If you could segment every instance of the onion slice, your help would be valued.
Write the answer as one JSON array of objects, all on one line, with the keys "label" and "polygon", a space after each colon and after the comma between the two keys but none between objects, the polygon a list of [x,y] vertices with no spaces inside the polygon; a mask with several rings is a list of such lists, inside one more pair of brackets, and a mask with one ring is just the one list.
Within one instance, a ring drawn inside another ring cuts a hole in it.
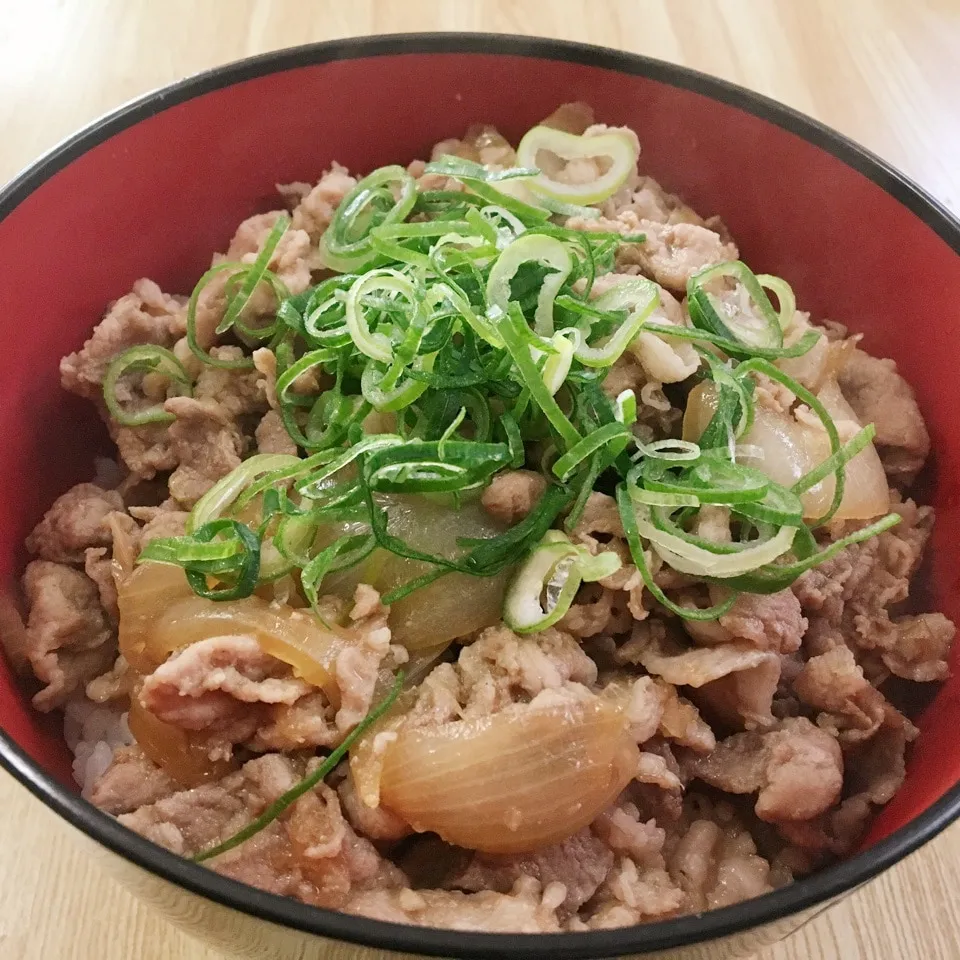
[{"label": "onion slice", "polygon": [[253,597],[235,601],[215,602],[192,596],[173,605],[156,621],[147,642],[147,654],[159,664],[173,651],[211,637],[230,635],[248,635],[256,638],[264,652],[292,666],[297,676],[324,690],[335,704],[340,700],[333,670],[336,658],[343,649],[358,642],[348,631],[326,627],[312,611],[295,609]]},{"label": "onion slice", "polygon": [[502,854],[529,851],[564,839],[592,821],[636,775],[639,751],[628,733],[626,716],[617,704],[601,698],[557,704],[554,694],[546,694],[547,704],[512,705],[496,715],[428,727],[401,729],[384,750],[380,792],[383,805],[420,831],[435,831],[446,841],[470,849]]}]

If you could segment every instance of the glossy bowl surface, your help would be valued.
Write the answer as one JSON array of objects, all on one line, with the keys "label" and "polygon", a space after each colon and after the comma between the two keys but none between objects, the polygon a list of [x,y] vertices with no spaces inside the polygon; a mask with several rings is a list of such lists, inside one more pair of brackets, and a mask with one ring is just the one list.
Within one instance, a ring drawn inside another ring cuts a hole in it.
[{"label": "glossy bowl surface", "polygon": [[[189,292],[214,250],[223,249],[239,221],[274,204],[274,183],[316,179],[334,159],[357,171],[429,155],[431,145],[478,121],[493,123],[512,140],[565,100],[587,100],[603,122],[636,128],[643,145],[642,167],[704,214],[721,214],[753,269],[782,275],[793,284],[801,307],[864,332],[869,351],[894,358],[916,390],[931,431],[935,454],[923,494],[939,511],[923,599],[928,606],[960,619],[960,224],[910,181],[843,137],[773,101],[693,71],[612,50],[538,39],[461,33],[352,39],[282,51],[219,68],[133,101],[57,147],[0,192],[0,258],[7,281],[0,286],[0,435],[0,577],[11,591],[25,562],[22,540],[55,496],[91,474],[93,454],[109,447],[92,408],[60,391],[57,360],[80,346],[109,303],[145,275],[170,292]],[[960,816],[960,676],[946,683],[923,713],[906,785],[878,820],[861,854],[787,888],[734,907],[637,928],[560,936],[466,934],[396,926],[319,910],[248,888],[173,856],[132,834],[77,797],[58,724],[31,711],[27,693],[0,660],[0,762],[46,804],[97,843],[133,888],[182,924],[245,956],[362,956],[364,951],[332,946],[326,938],[409,953],[461,957],[576,958],[655,954],[695,955],[697,944],[724,939],[730,956],[756,949],[899,860]]]}]

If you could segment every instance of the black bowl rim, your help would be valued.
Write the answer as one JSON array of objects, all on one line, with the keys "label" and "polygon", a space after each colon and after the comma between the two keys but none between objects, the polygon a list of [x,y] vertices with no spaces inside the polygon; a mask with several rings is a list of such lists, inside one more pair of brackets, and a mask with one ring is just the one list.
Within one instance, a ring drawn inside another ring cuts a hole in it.
[{"label": "black bowl rim", "polygon": [[[71,791],[38,766],[7,734],[0,730],[0,765],[52,810],[101,845],[144,870],[217,903],[286,928],[366,946],[432,956],[526,960],[572,960],[642,954],[706,942],[774,922],[829,902],[877,876],[937,835],[960,816],[960,782],[919,816],[863,853],[784,888],[731,907],[635,927],[561,935],[468,933],[387,923],[316,908],[235,882],[172,854],[133,833]],[[505,34],[451,32],[395,34],[341,39],[288,48],[228,63],[143,95],[96,120],[46,153],[0,190],[0,220],[4,219],[29,195],[76,158],[122,130],[184,101],[239,82],[300,67],[341,60],[405,54],[478,53],[570,62],[642,76],[700,94],[748,112],[805,139],[865,175],[924,222],[960,255],[960,223],[942,204],[885,161],[834,130],[770,98],[698,71],[637,54],[575,42]]]}]

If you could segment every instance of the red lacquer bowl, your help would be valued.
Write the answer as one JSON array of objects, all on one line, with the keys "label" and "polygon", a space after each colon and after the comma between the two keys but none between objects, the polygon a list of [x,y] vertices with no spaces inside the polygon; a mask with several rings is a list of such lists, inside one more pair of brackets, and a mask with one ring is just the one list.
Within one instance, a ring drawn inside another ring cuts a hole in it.
[{"label": "red lacquer bowl", "polygon": [[[5,348],[0,353],[0,573],[11,588],[25,562],[22,540],[55,496],[91,473],[93,452],[107,448],[93,409],[60,391],[57,360],[80,346],[108,303],[146,275],[170,292],[187,292],[242,219],[272,204],[275,182],[314,181],[334,158],[355,171],[429,155],[431,145],[477,121],[491,122],[513,140],[563,101],[588,100],[604,122],[636,128],[644,145],[643,168],[706,214],[721,213],[753,269],[787,277],[804,308],[864,332],[869,351],[894,358],[916,390],[934,441],[928,500],[939,509],[927,582],[932,607],[960,620],[960,378],[960,225],[939,204],[886,164],[828,129],[768,99],[698,73],[641,57],[582,45],[516,37],[448,34],[355,39],[283,51],[229,65],[148,95],[96,123],[50,152],[0,193],[0,330]],[[923,714],[906,785],[879,818],[862,852],[850,860],[768,895],[730,908],[636,928],[557,936],[465,934],[398,926],[327,912],[254,890],[175,857],[129,832],[78,797],[58,725],[32,712],[26,696],[0,661],[0,763],[87,838],[122,882],[182,925],[243,957],[359,957],[366,951],[330,943],[331,939],[418,955],[526,958],[580,958],[651,954],[693,957],[700,943],[722,941],[730,957],[748,953],[794,929],[827,904],[891,866],[960,816],[960,676],[946,684]]]}]

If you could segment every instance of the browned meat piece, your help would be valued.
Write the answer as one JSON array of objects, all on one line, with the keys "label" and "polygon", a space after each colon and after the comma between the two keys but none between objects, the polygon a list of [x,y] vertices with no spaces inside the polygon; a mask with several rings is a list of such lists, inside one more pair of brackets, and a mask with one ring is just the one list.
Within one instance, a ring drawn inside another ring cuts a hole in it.
[{"label": "browned meat piece", "polygon": [[73,487],[57,499],[28,537],[26,543],[27,549],[42,559],[62,563],[83,563],[85,550],[89,547],[105,547],[111,544],[111,532],[105,521],[111,512],[124,510],[123,499],[115,490],[106,490],[92,483],[82,483]]},{"label": "browned meat piece", "polygon": [[849,781],[847,785],[851,793],[864,795],[871,803],[878,805],[888,803],[902,786],[906,777],[905,754],[909,738],[908,733],[903,727],[898,728],[891,725],[884,728],[868,742],[858,746],[848,754],[847,764]]},{"label": "browned meat piece", "polygon": [[[309,286],[311,267],[316,266],[310,237],[304,229],[292,223],[280,240],[271,258],[269,266],[292,294],[299,294]],[[241,223],[236,232],[225,255],[227,260],[252,263],[266,240],[282,211],[273,211],[251,217]]]},{"label": "browned meat piece", "polygon": [[837,378],[843,394],[863,424],[873,423],[877,429],[875,442],[886,472],[890,479],[899,486],[907,486],[921,469],[930,451],[930,438],[911,387],[897,371],[896,365],[892,360],[875,358],[860,350],[853,350]]},{"label": "browned meat piece", "polygon": [[596,535],[624,538],[624,532],[616,502],[611,496],[597,492],[590,494],[582,514],[573,531],[574,538],[584,540],[591,537],[596,543]]},{"label": "browned meat piece", "polygon": [[573,918],[566,927],[572,931],[630,926],[657,919],[664,919],[679,913],[685,902],[685,895],[661,866],[641,867],[629,857],[623,857],[613,869],[590,906],[585,919]]},{"label": "browned meat piece", "polygon": [[669,861],[670,875],[685,893],[687,909],[697,912],[734,904],[770,891],[769,863],[757,854],[756,847],[749,833],[733,819],[718,823],[713,820],[699,819],[693,821],[672,851]]},{"label": "browned meat piece", "polygon": [[667,192],[656,180],[648,176],[640,176],[636,183],[620,191],[602,205],[603,215],[612,218],[627,210],[632,212],[640,219],[666,224],[689,223],[705,226],[704,222],[696,212],[675,195]]},{"label": "browned meat piece", "polygon": [[[719,625],[726,630],[733,641],[743,640],[763,650],[772,650],[779,653],[790,653],[798,650],[808,624],[801,611],[800,603],[789,589],[768,595],[741,593],[730,610],[719,618]],[[711,588],[711,600],[716,602],[722,599],[720,592]]]},{"label": "browned meat piece", "polygon": [[248,746],[259,752],[289,752],[318,747],[333,747],[339,744],[343,737],[342,731],[337,728],[334,719],[336,711],[324,693],[318,691],[302,697],[291,705],[279,704],[271,707],[262,720]]},{"label": "browned meat piece", "polygon": [[177,465],[177,458],[170,442],[169,432],[165,424],[151,424],[140,427],[119,427],[110,419],[108,426],[112,438],[117,445],[120,458],[133,475],[146,479],[152,479],[157,473],[174,469]]},{"label": "browned meat piece", "polygon": [[[194,399],[198,401],[211,401],[219,405],[224,415],[232,419],[249,414],[259,414],[266,411],[268,404],[258,383],[258,375],[256,371],[240,369],[224,369],[211,366],[204,366],[196,381],[193,392]],[[227,347],[214,348],[212,353],[220,359],[238,359],[243,355],[239,348]]]},{"label": "browned meat piece", "polygon": [[359,644],[346,647],[338,656],[335,665],[335,676],[340,695],[340,704],[336,714],[336,725],[344,734],[358,724],[370,710],[382,662],[389,652],[391,633],[387,623],[389,609],[382,604],[376,590],[366,584],[361,584],[356,588],[353,605],[349,615],[352,627],[360,638]]},{"label": "browned meat piece", "polygon": [[558,628],[582,639],[603,635],[608,636],[618,634],[629,628],[633,619],[628,615],[625,619],[619,605],[615,608],[614,603],[617,592],[592,583],[582,586],[570,608],[557,624]]},{"label": "browned meat piece", "polygon": [[662,753],[646,752],[641,752],[637,764],[636,783],[653,785],[665,791],[680,794],[683,788],[683,784],[675,769],[676,765],[671,754],[666,758]]},{"label": "browned meat piece", "polygon": [[617,254],[619,267],[639,267],[642,272],[669,290],[684,294],[688,278],[710,265],[737,259],[738,253],[736,246],[723,240],[719,235],[706,227],[695,223],[662,223],[655,220],[641,219],[631,208],[619,212],[614,219],[603,216],[591,219],[576,216],[568,218],[565,225],[570,229],[619,233],[625,236],[644,235],[644,242],[621,244]]},{"label": "browned meat piece", "polygon": [[648,866],[662,866],[661,852],[665,841],[665,831],[656,824],[655,820],[643,821],[636,806],[628,801],[619,803],[603,813],[591,826],[592,832],[604,842],[614,853],[628,856],[637,863]]},{"label": "browned meat piece", "polygon": [[509,526],[516,524],[530,513],[546,489],[547,483],[541,473],[525,470],[517,470],[498,474],[483,491],[481,502],[486,511],[494,518]]},{"label": "browned meat piece", "polygon": [[[936,679],[945,675],[946,660],[951,642],[951,623],[939,615],[924,615],[891,620],[889,610],[908,598],[911,579],[918,568],[933,522],[933,511],[907,500],[892,506],[904,518],[897,526],[877,537],[847,548],[831,559],[801,576],[792,587],[803,608],[812,618],[804,646],[812,653],[821,653],[838,643],[844,643],[852,648],[865,669],[869,660],[880,664],[881,669],[912,679]],[[875,671],[868,676],[875,680],[880,673]]]},{"label": "browned meat piece", "polygon": [[293,211],[292,227],[306,232],[312,241],[318,241],[330,222],[336,209],[347,193],[356,185],[357,181],[339,164],[333,163],[330,170],[325,172],[317,184],[306,194]]},{"label": "browned meat piece", "polygon": [[793,684],[793,688],[802,701],[822,711],[816,720],[819,726],[837,736],[842,744],[847,745],[869,739],[884,725],[903,728],[905,720],[886,700],[882,693],[868,681],[850,649],[842,644],[818,656],[811,657],[803,667]]},{"label": "browned meat piece", "polygon": [[86,549],[84,561],[84,570],[87,575],[97,586],[101,606],[114,626],[119,623],[119,615],[117,589],[114,573],[114,561],[109,557],[107,548],[103,547]]},{"label": "browned meat piece", "polygon": [[181,302],[164,294],[156,284],[149,280],[141,279],[134,284],[132,292],[113,303],[105,316],[80,351],[63,358],[60,365],[61,378],[64,388],[89,399],[100,400],[102,382],[110,361],[117,355],[130,347],[141,344],[156,344],[171,347],[175,338],[175,329],[182,321],[183,307]]},{"label": "browned meat piece", "polygon": [[557,889],[542,891],[535,880],[520,880],[514,890],[507,894],[488,891],[468,895],[458,891],[396,889],[392,890],[376,890],[355,894],[343,907],[347,912],[389,922],[476,932],[550,933],[560,931],[555,909],[563,894]]},{"label": "browned meat piece", "polygon": [[165,507],[131,507],[130,511],[137,519],[145,521],[144,525],[140,533],[140,548],[144,546],[153,539],[160,538],[182,536],[186,531],[186,523],[189,516],[188,512],[175,509],[169,509]]},{"label": "browned meat piece", "polygon": [[594,122],[594,112],[592,107],[581,101],[562,104],[540,123],[542,125],[577,135],[582,135]]},{"label": "browned meat piece", "polygon": [[701,753],[707,753],[716,747],[716,739],[709,725],[701,718],[696,706],[680,696],[673,685],[657,680],[664,697],[663,712],[660,722],[659,732],[663,737]]},{"label": "browned meat piece", "polygon": [[[283,816],[243,845],[208,862],[215,871],[270,892],[290,896],[328,909],[342,907],[352,892],[398,886],[404,882],[403,873],[382,859],[368,841],[357,837],[342,815],[335,792],[323,784],[303,797]],[[224,840],[256,818],[272,802],[296,784],[305,771],[292,761],[272,754],[248,762],[242,769],[218,782],[179,792],[118,818],[122,824],[182,856],[191,856]]]},{"label": "browned meat piece", "polygon": [[176,792],[181,788],[157,766],[147,758],[139,747],[135,746],[121,747],[114,752],[112,763],[94,784],[90,796],[91,803],[113,815],[129,813],[140,807],[154,803]]},{"label": "browned meat piece", "polygon": [[623,663],[636,663],[670,684],[698,688],[696,700],[707,704],[727,722],[742,723],[749,728],[771,725],[772,719],[771,706],[780,675],[780,657],[775,653],[740,644],[684,649],[667,637],[662,621],[649,620],[635,626],[632,638],[617,651],[617,659]]},{"label": "browned meat piece", "polygon": [[707,715],[724,723],[729,727],[750,730],[767,728],[774,723],[773,700],[778,690],[782,660],[778,658],[765,660],[753,667],[736,671],[704,685],[691,694],[692,698]]},{"label": "browned meat piece", "polygon": [[256,428],[255,434],[258,453],[297,455],[297,446],[290,437],[279,414],[274,410],[269,410],[264,415]]},{"label": "browned meat piece", "polygon": [[719,743],[715,751],[707,756],[690,759],[687,769],[699,779],[726,792],[738,794],[759,793],[755,810],[760,819],[770,822],[810,820],[829,808],[838,799],[843,783],[843,758],[836,740],[803,717],[786,719],[774,730],[761,734],[752,732],[736,734]]},{"label": "browned meat piece", "polygon": [[647,239],[641,244],[628,244],[621,247],[618,256],[625,264],[638,264],[642,271],[663,286],[679,293],[685,292],[688,279],[707,266],[739,258],[737,248],[706,227],[691,223],[661,224],[647,220],[639,220],[636,229],[631,228],[621,231],[627,233],[643,233]]},{"label": "browned meat piece", "polygon": [[170,494],[181,504],[190,507],[216,482],[240,464],[240,455],[243,449],[242,438],[236,426],[219,404],[209,400],[198,400],[186,397],[175,397],[167,400],[164,408],[178,417],[169,427],[168,433],[178,466],[169,479]]},{"label": "browned meat piece", "polygon": [[882,662],[894,675],[918,682],[943,681],[951,675],[948,660],[956,631],[954,624],[941,613],[925,613],[920,615],[900,617],[888,624],[866,616],[857,616],[854,621],[861,648],[879,650]]},{"label": "browned meat piece", "polygon": [[48,711],[62,705],[74,691],[109,668],[116,658],[116,639],[101,608],[96,584],[83,573],[65,565],[39,560],[28,564],[23,579],[23,587],[30,610],[26,633],[26,656],[35,674],[45,687],[33,697],[33,704],[38,710]]},{"label": "browned meat piece", "polygon": [[111,701],[128,700],[134,689],[139,684],[139,675],[131,669],[125,658],[121,654],[110,669],[105,673],[88,682],[85,689],[87,699],[96,703],[107,703]]},{"label": "browned meat piece", "polygon": [[614,856],[611,850],[599,839],[587,830],[583,830],[563,841],[531,853],[509,857],[475,854],[466,867],[447,880],[446,886],[472,892],[492,890],[507,894],[521,877],[533,877],[546,886],[552,883],[562,883],[567,894],[561,906],[566,913],[573,913],[593,896],[613,866]]},{"label": "browned meat piece", "polygon": [[777,829],[790,843],[819,859],[824,855],[845,856],[852,852],[865,833],[875,805],[885,804],[890,801],[902,785],[906,777],[905,754],[907,739],[904,730],[885,726],[873,738],[851,751],[847,758],[848,781],[847,788],[851,794],[836,807],[811,821],[779,824]]},{"label": "browned meat piece", "polygon": [[560,690],[569,683],[592,685],[597,679],[597,667],[572,637],[558,630],[551,629],[520,638],[503,625],[485,629],[472,644],[463,648],[457,663],[464,713],[469,716],[487,715],[520,698],[528,699],[545,690]]},{"label": "browned meat piece", "polygon": [[292,704],[312,690],[309,685],[293,676],[289,666],[263,652],[256,639],[249,636],[221,636],[200,641],[175,654],[145,679],[139,695],[142,706],[163,721],[186,730],[203,731],[244,730],[244,735],[232,735],[235,743],[251,737],[258,724],[261,714],[249,706],[263,704]]},{"label": "browned meat piece", "polygon": [[[630,732],[638,744],[642,744],[654,737],[661,725],[666,697],[664,690],[652,677],[643,677],[630,681],[625,691],[625,714],[628,721]],[[621,681],[615,681],[606,687],[604,693],[620,695],[619,687],[623,686]]]}]

